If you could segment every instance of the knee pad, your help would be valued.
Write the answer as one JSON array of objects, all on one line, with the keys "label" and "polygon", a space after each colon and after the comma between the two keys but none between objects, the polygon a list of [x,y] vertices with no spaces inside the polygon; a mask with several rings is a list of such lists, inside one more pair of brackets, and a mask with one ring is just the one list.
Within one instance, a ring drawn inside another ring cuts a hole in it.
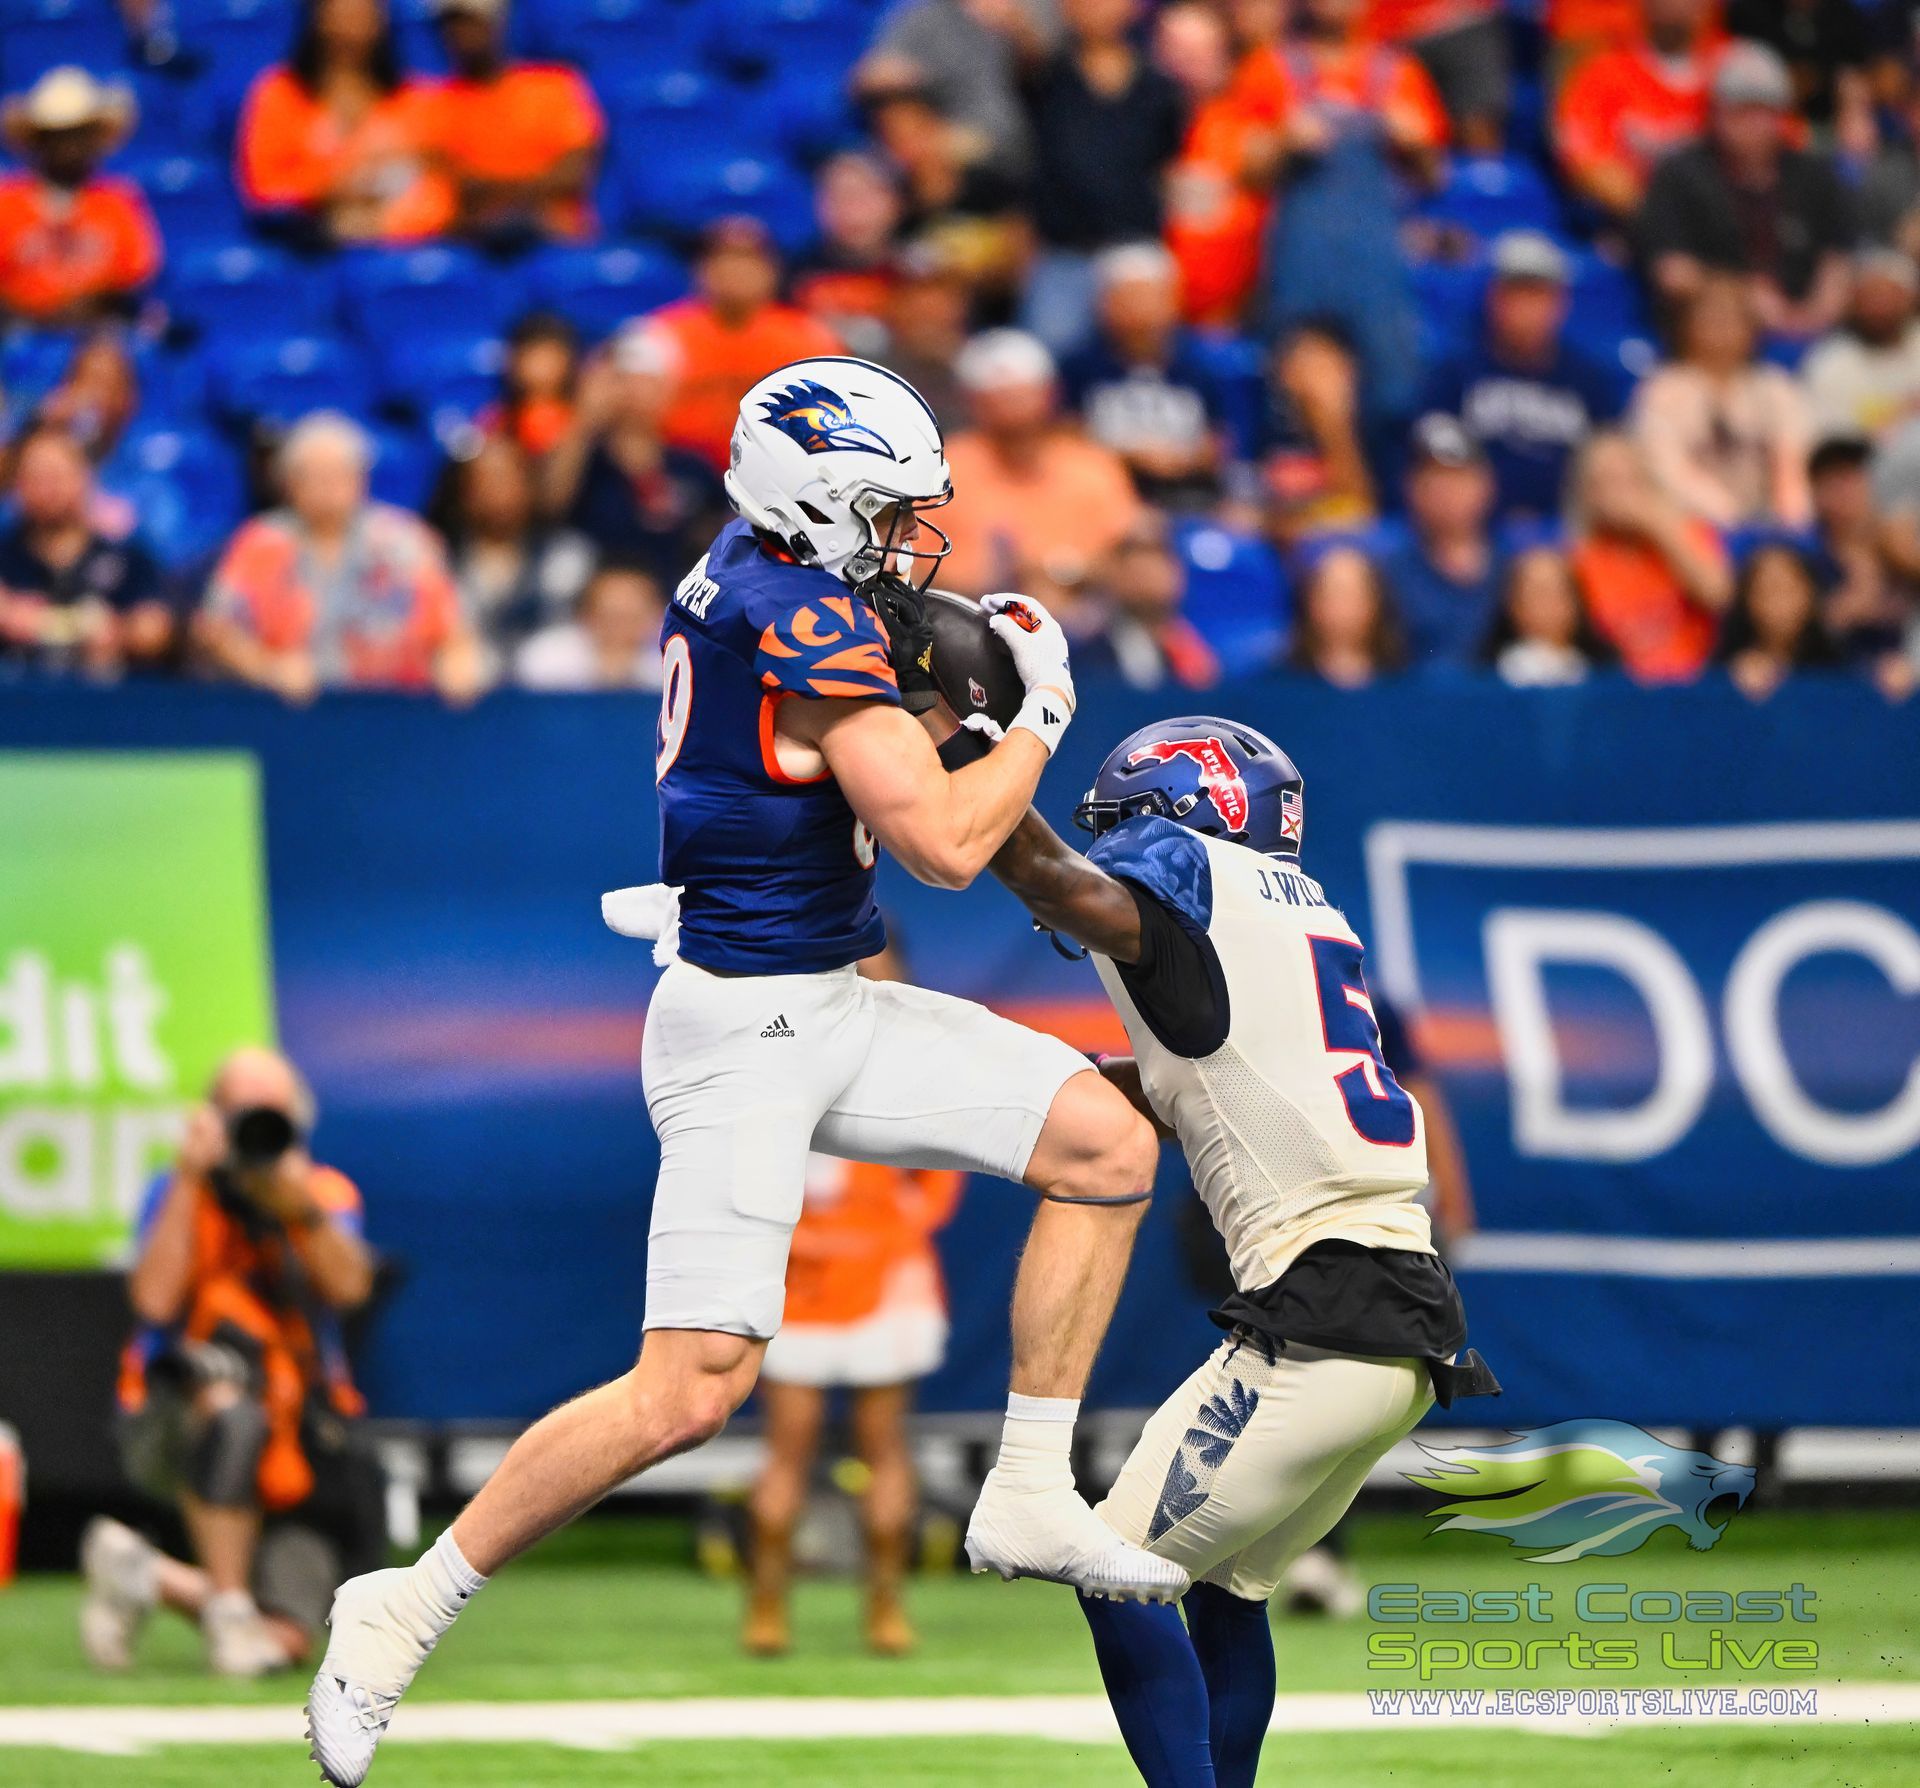
[{"label": "knee pad", "polygon": [[257,1478],[259,1463],[269,1437],[269,1424],[263,1407],[249,1399],[243,1399],[207,1419],[189,1449],[184,1477],[186,1488],[207,1503],[219,1507],[245,1507],[258,1501]]}]

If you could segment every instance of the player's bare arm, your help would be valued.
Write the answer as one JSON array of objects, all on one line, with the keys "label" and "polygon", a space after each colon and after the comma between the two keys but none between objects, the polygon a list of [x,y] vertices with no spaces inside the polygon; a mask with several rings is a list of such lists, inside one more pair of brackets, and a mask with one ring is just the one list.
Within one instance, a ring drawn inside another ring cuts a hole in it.
[{"label": "player's bare arm", "polygon": [[1037,735],[1017,727],[986,757],[949,774],[923,726],[900,708],[878,702],[839,700],[783,703],[778,728],[782,738],[815,751],[861,821],[916,879],[933,886],[956,889],[968,886],[993,858],[1028,807],[1049,754]]},{"label": "player's bare arm", "polygon": [[1037,812],[1028,810],[989,864],[993,873],[1045,928],[1120,963],[1138,962],[1141,948],[1141,922],[1136,898],[1123,883],[1108,875],[1060,838]]}]

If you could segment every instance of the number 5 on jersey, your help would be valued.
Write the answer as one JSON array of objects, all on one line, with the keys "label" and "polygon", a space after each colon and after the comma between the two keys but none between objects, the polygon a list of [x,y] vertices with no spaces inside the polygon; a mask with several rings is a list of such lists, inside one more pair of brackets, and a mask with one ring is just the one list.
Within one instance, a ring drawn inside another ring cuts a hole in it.
[{"label": "number 5 on jersey", "polygon": [[1398,1084],[1382,1053],[1378,1027],[1362,972],[1362,948],[1346,938],[1309,935],[1326,1049],[1331,1054],[1359,1054],[1366,1058],[1334,1076],[1351,1123],[1361,1137],[1380,1146],[1407,1147],[1414,1141],[1417,1125],[1416,1107],[1410,1095]]}]

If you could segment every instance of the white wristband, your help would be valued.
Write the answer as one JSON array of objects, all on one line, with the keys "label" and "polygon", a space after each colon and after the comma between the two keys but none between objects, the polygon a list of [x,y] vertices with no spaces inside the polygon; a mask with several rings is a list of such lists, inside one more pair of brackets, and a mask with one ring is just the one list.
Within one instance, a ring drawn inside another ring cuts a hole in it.
[{"label": "white wristband", "polygon": [[1040,739],[1051,758],[1072,716],[1072,703],[1054,686],[1049,685],[1031,690],[1007,729],[1024,728]]}]

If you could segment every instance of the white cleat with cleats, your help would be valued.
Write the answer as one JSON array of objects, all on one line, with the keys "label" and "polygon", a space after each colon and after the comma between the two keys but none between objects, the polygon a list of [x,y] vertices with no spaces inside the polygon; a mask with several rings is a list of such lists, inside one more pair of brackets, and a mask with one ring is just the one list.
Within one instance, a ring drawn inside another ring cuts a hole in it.
[{"label": "white cleat with cleats", "polygon": [[309,1691],[306,1710],[310,1755],[333,1788],[356,1788],[367,1779],[377,1749],[400,1698],[439,1636],[422,1621],[409,1571],[382,1570],[349,1580],[336,1594],[329,1620],[330,1636],[327,1651]]},{"label": "white cleat with cleats", "polygon": [[1068,1482],[1030,1486],[1006,1477],[997,1469],[987,1477],[967,1528],[966,1551],[973,1572],[995,1571],[1005,1580],[1027,1577],[1066,1584],[1089,1596],[1127,1601],[1172,1602],[1191,1586],[1184,1568],[1123,1540],[1096,1515]]},{"label": "white cleat with cleats", "polygon": [[82,1645],[89,1660],[97,1669],[117,1671],[131,1667],[137,1637],[158,1600],[156,1550],[145,1538],[119,1522],[101,1516],[90,1523],[83,1536],[80,1562],[87,1590],[79,1614]]}]

